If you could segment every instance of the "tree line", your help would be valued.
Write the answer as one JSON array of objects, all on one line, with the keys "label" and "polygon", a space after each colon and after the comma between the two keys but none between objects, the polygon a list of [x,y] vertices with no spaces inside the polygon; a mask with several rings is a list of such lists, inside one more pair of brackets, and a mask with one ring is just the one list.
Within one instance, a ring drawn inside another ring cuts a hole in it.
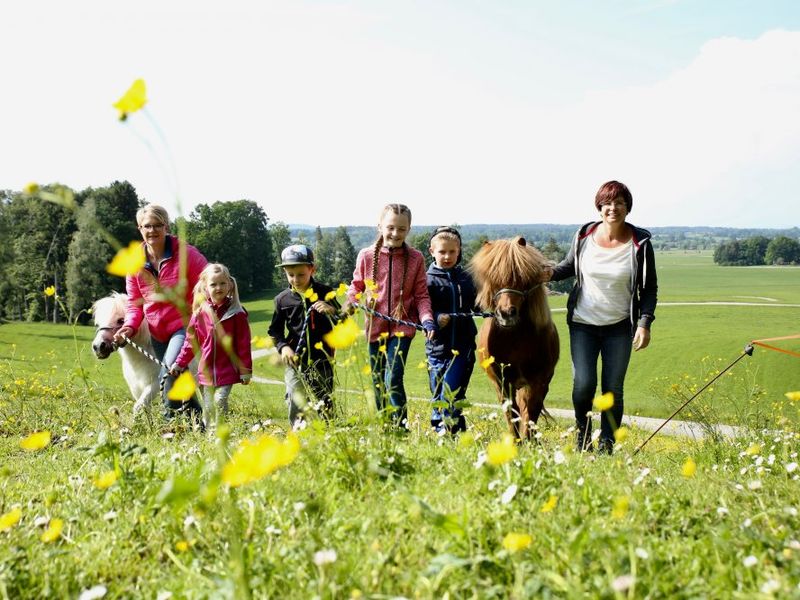
[{"label": "tree line", "polygon": [[800,264],[800,241],[780,234],[772,239],[761,235],[740,240],[735,239],[719,243],[714,252],[713,259],[716,264],[727,266],[780,265],[793,265]]}]

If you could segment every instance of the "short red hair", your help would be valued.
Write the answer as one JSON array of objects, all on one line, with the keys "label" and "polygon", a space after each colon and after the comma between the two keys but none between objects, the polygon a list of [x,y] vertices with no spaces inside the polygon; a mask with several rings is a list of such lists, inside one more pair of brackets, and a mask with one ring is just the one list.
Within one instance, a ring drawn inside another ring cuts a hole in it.
[{"label": "short red hair", "polygon": [[625,203],[628,214],[632,209],[633,200],[631,192],[626,185],[620,182],[612,180],[602,184],[597,193],[595,199],[595,208],[599,211],[601,206],[609,203],[616,198],[621,198]]}]

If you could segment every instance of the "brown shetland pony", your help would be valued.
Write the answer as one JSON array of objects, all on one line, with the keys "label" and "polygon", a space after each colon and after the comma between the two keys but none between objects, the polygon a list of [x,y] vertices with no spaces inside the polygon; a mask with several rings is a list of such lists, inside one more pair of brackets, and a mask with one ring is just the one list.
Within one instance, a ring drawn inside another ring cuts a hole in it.
[{"label": "brown shetland pony", "polygon": [[479,360],[495,360],[484,368],[496,389],[501,402],[510,401],[510,408],[506,413],[510,432],[520,441],[531,437],[531,425],[535,424],[544,408],[544,400],[559,357],[559,337],[552,320],[542,280],[542,272],[548,261],[536,248],[527,245],[523,237],[486,242],[470,261],[469,268],[478,289],[477,300],[483,310],[494,313],[492,317],[485,319],[478,335]]}]

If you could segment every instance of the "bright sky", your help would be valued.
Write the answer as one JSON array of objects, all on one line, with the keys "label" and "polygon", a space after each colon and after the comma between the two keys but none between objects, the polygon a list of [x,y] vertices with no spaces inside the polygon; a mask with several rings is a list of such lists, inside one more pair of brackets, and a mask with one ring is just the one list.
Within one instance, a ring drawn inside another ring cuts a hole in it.
[{"label": "bright sky", "polygon": [[[795,0],[452,0],[293,1],[201,0],[30,0],[0,4],[0,80],[4,84],[0,117],[0,188],[19,190],[28,182],[61,182],[79,190],[128,179],[145,199],[175,209],[178,196],[186,213],[198,203],[244,199],[257,201],[272,221],[328,226],[374,224],[386,202],[408,203],[418,225],[485,223],[579,223],[596,217],[592,199],[600,184],[613,178],[627,183],[635,197],[630,221],[640,226],[707,225],[742,227],[800,226],[800,3]],[[112,105],[138,77],[147,82],[148,108],[120,124]],[[179,192],[174,191],[161,133],[168,144],[178,174]]]}]

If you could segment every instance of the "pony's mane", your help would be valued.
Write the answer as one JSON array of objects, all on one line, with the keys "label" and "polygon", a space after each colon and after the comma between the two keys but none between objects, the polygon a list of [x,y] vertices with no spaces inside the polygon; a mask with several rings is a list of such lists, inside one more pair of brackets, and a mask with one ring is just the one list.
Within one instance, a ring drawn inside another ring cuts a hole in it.
[{"label": "pony's mane", "polygon": [[501,289],[509,288],[524,292],[532,290],[528,296],[528,304],[532,319],[536,323],[550,320],[550,313],[546,300],[544,286],[539,285],[542,281],[543,270],[548,261],[538,249],[525,243],[521,236],[510,239],[502,239],[486,242],[473,257],[468,267],[478,288],[477,301],[484,310],[493,310],[494,295]]}]

